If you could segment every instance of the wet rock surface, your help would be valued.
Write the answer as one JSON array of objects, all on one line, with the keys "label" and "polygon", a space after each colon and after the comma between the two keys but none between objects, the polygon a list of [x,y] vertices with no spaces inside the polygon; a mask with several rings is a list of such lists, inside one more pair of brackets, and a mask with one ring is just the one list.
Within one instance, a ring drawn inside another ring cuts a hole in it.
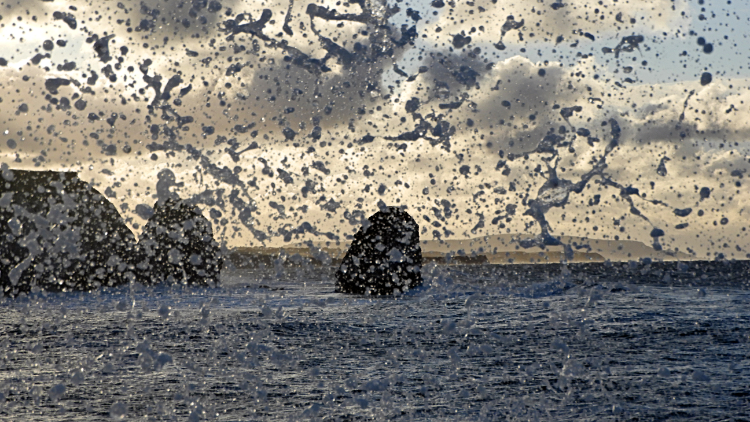
[{"label": "wet rock surface", "polygon": [[135,238],[113,205],[99,192],[72,172],[10,170],[4,166],[0,180],[0,283],[4,294],[12,296],[41,289],[53,291],[76,290],[89,290],[104,286],[117,286],[134,278],[132,260],[136,246]]},{"label": "wet rock surface", "polygon": [[387,207],[368,218],[364,225],[355,235],[351,246],[347,252],[336,274],[336,291],[344,293],[382,295],[388,295],[414,288],[422,284],[421,270],[422,256],[419,241],[419,226],[408,213],[396,207]]},{"label": "wet rock surface", "polygon": [[155,204],[153,214],[145,226],[139,242],[140,255],[137,267],[143,275],[142,280],[147,283],[164,281],[171,283],[206,285],[217,284],[223,261],[218,243],[214,240],[212,226],[196,207],[174,197],[160,200]]},{"label": "wet rock surface", "polygon": [[138,242],[113,204],[103,195],[72,172],[12,170],[3,166],[0,187],[0,286],[4,295],[11,296],[38,291],[93,290],[102,286],[113,287],[134,281],[146,283],[165,282],[169,283],[207,285],[217,284],[223,262],[218,243],[214,240],[211,224],[196,207],[181,200],[168,190],[171,185],[161,180],[156,189],[166,192],[156,204]]}]

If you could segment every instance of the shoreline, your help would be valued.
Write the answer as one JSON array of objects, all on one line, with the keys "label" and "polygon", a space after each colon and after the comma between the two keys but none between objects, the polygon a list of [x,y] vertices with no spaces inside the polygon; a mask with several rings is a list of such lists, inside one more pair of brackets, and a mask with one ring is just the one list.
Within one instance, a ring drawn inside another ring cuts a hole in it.
[{"label": "shoreline", "polygon": [[[485,255],[453,256],[448,259],[429,252],[423,260],[423,266],[434,264],[440,266],[474,268],[492,267],[498,269],[510,281],[532,281],[550,277],[568,277],[571,281],[582,282],[614,279],[619,282],[686,282],[698,280],[703,282],[739,280],[745,282],[750,279],[750,260],[685,260],[659,261],[648,259],[642,259],[638,261],[601,261],[570,262],[566,263],[546,261],[528,262],[492,262]],[[231,265],[237,270],[281,267],[288,268],[315,267],[313,268],[329,267],[334,271],[341,262],[341,257],[337,255],[322,254],[320,249],[317,254],[307,249],[304,255],[294,248],[290,248],[282,253],[280,248],[275,255],[234,251],[226,256],[226,265]]]},{"label": "shoreline", "polygon": [[[666,257],[670,259],[644,257],[629,259],[607,259],[601,254],[594,252],[574,252],[573,259],[563,263],[564,255],[562,251],[530,252],[509,251],[490,254],[466,253],[445,253],[433,251],[422,252],[424,265],[434,262],[439,265],[498,265],[509,266],[542,265],[613,265],[635,263],[640,266],[649,264],[664,263],[723,262],[750,262],[750,260],[730,260],[720,261],[701,259],[690,259]],[[305,248],[292,247],[288,248],[236,248],[229,251],[224,257],[234,265],[240,267],[260,265],[274,265],[278,262],[287,265],[311,265],[315,266],[332,265],[339,265],[346,252],[340,249],[328,248]]]}]

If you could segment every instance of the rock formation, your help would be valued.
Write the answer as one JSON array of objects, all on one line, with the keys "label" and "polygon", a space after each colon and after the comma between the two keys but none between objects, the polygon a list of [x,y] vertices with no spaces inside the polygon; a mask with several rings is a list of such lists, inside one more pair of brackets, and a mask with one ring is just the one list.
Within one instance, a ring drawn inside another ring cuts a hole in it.
[{"label": "rock formation", "polygon": [[0,181],[0,286],[4,295],[14,296],[42,289],[49,291],[90,290],[103,286],[115,286],[134,281],[149,283],[163,281],[177,283],[204,285],[218,283],[222,260],[218,244],[214,240],[211,225],[198,209],[180,199],[168,189],[176,184],[171,171],[161,171],[157,186],[158,201],[138,243],[112,203],[73,172],[11,170],[3,166]]},{"label": "rock formation", "polygon": [[406,212],[396,207],[385,207],[369,218],[357,233],[336,274],[337,281],[336,292],[360,294],[388,295],[414,288],[422,284],[421,270],[422,258],[419,242],[419,227],[413,218]]},{"label": "rock formation", "polygon": [[113,286],[125,283],[134,278],[133,259],[136,245],[135,238],[111,202],[72,172],[10,170],[3,165],[0,181],[0,284],[4,294],[14,296],[39,289],[55,291],[76,290],[89,290],[102,286]]},{"label": "rock formation", "polygon": [[154,207],[154,212],[145,226],[139,242],[140,254],[137,268],[141,271],[143,283],[164,281],[172,283],[207,285],[218,283],[220,270],[223,262],[218,244],[213,238],[213,232],[211,224],[201,213],[199,209],[172,195],[169,199],[160,198]]}]

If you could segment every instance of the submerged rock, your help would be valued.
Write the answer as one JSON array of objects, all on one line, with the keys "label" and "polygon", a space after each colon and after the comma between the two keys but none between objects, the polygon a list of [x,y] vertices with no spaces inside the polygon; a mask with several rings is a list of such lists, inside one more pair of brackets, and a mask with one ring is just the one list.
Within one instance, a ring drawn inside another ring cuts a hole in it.
[{"label": "submerged rock", "polygon": [[133,258],[136,246],[135,238],[111,202],[90,185],[79,179],[77,173],[68,172],[12,170],[3,165],[0,181],[0,284],[4,294],[12,296],[41,289],[53,291],[78,290],[90,290],[102,286],[117,286],[134,278]]},{"label": "submerged rock", "polygon": [[402,292],[416,287],[422,284],[421,270],[422,260],[421,248],[419,244],[419,226],[408,213],[396,207],[387,207],[370,217],[357,233],[336,274],[336,291],[345,293],[381,295],[390,295],[397,291]]},{"label": "submerged rock", "polygon": [[218,243],[214,240],[211,223],[201,214],[200,210],[173,195],[156,203],[153,214],[145,226],[139,242],[140,258],[137,267],[143,275],[143,282],[154,282],[165,281],[172,283],[206,285],[218,283],[220,270],[223,262]]}]

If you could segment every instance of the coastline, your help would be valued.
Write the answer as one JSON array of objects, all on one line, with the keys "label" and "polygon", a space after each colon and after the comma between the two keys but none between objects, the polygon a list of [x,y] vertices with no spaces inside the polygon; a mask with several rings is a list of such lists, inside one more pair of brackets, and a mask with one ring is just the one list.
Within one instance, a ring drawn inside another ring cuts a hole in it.
[{"label": "coastline", "polygon": [[[459,268],[463,271],[487,271],[496,272],[509,282],[536,282],[551,278],[564,278],[577,283],[596,283],[603,281],[622,283],[671,283],[675,284],[692,283],[703,285],[715,283],[747,282],[747,274],[750,274],[750,260],[683,260],[659,261],[648,258],[635,261],[607,261],[600,256],[587,260],[580,260],[563,263],[551,260],[557,255],[550,253],[542,259],[536,254],[527,253],[528,261],[503,259],[508,257],[488,257],[484,255],[465,255],[447,256],[429,252],[424,254],[423,266],[432,265],[446,267]],[[333,272],[340,263],[344,253],[336,249],[282,248],[276,249],[244,248],[230,252],[226,257],[225,263],[237,270],[311,267],[316,268],[329,267]],[[524,258],[516,252],[515,258]]]}]

